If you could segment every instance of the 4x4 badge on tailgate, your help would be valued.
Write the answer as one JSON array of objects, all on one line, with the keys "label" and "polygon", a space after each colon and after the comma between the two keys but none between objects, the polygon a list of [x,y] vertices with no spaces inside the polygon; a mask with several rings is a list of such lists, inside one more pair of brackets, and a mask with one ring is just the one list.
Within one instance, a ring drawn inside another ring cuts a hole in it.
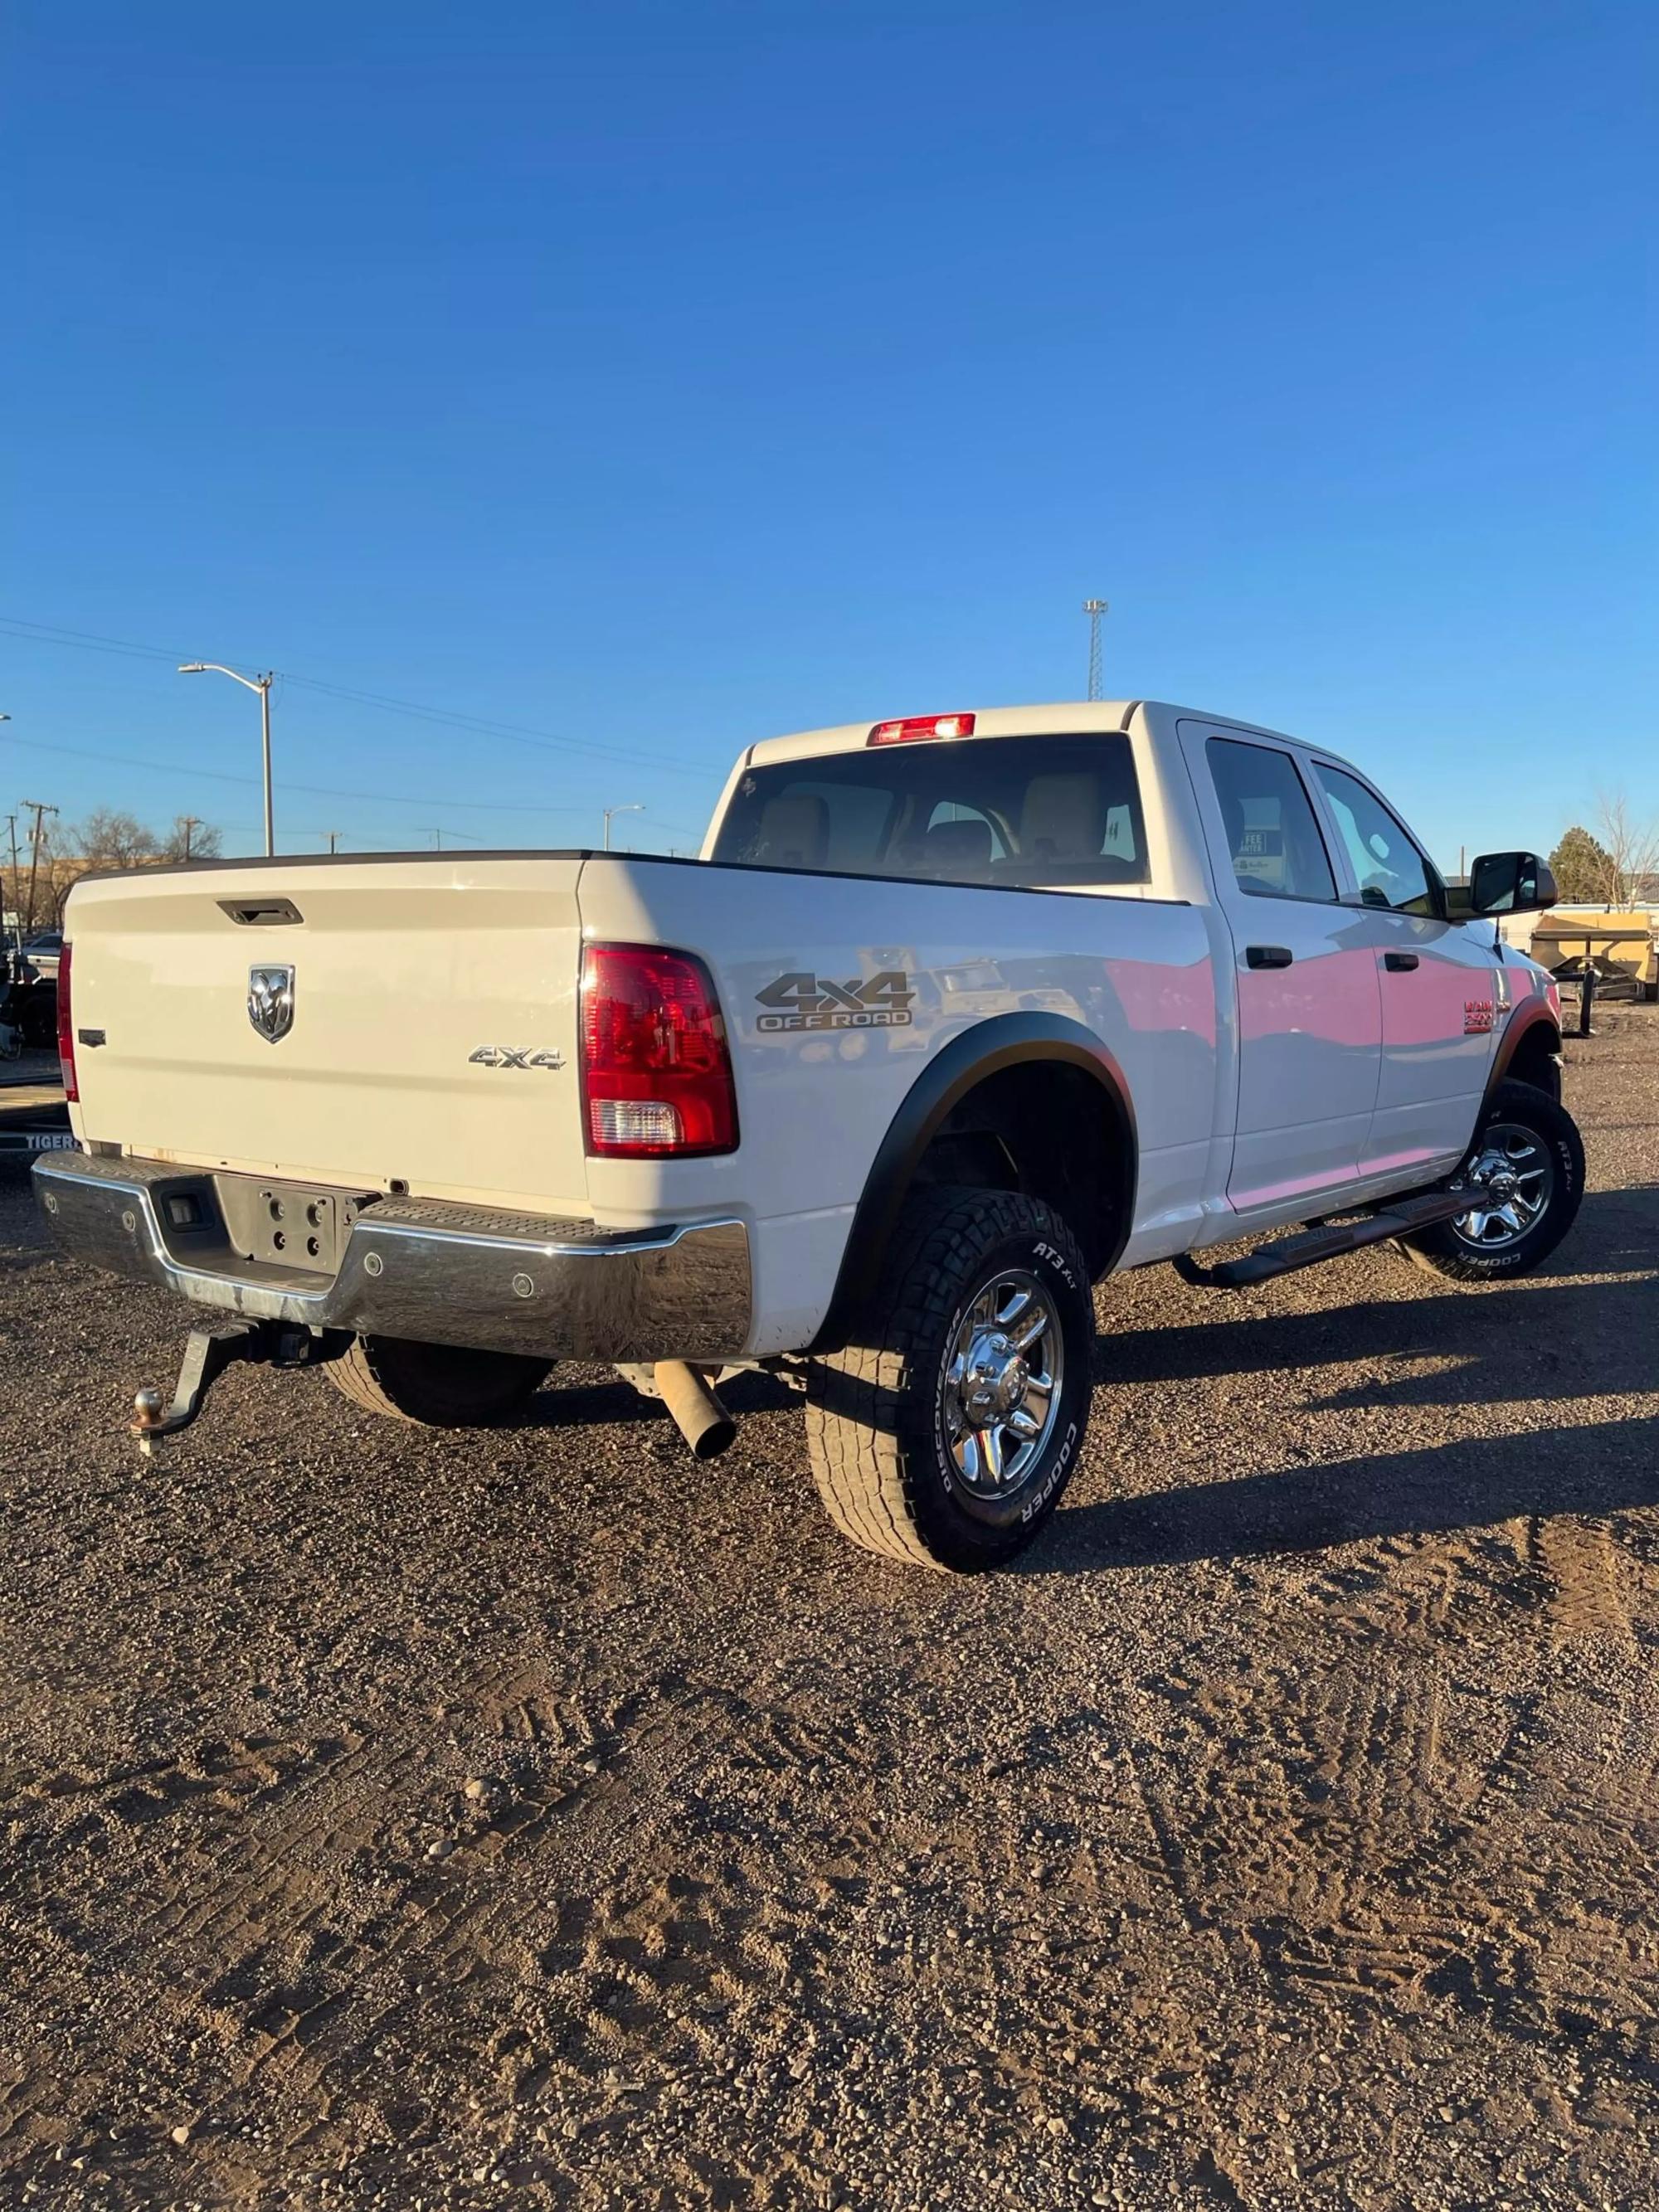
[{"label": "4x4 badge on tailgate", "polygon": [[564,1065],[564,1055],[558,1048],[535,1049],[531,1048],[515,1048],[487,1044],[476,1049],[469,1054],[469,1062],[499,1068],[542,1068],[558,1069]]},{"label": "4x4 badge on tailgate", "polygon": [[295,968],[291,965],[261,965],[250,968],[247,1007],[249,1019],[256,1032],[274,1044],[291,1030],[295,1016]]}]

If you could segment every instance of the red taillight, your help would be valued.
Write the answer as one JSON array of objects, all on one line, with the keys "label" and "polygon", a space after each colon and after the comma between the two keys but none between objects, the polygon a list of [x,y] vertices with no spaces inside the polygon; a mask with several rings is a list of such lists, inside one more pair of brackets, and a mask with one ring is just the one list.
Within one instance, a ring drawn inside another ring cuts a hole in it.
[{"label": "red taillight", "polygon": [[608,1158],[667,1158],[731,1152],[738,1142],[735,1091],[724,1024],[708,972],[695,957],[647,946],[595,945],[586,951],[581,981],[581,1026],[586,1151]]},{"label": "red taillight", "polygon": [[75,1043],[71,1007],[71,945],[66,941],[62,946],[58,964],[56,1008],[58,1045],[62,1081],[67,1101],[78,1103],[78,1089],[75,1058]]},{"label": "red taillight", "polygon": [[973,736],[976,717],[970,712],[952,714],[908,718],[882,722],[872,727],[866,741],[868,747],[934,739],[950,739]]}]

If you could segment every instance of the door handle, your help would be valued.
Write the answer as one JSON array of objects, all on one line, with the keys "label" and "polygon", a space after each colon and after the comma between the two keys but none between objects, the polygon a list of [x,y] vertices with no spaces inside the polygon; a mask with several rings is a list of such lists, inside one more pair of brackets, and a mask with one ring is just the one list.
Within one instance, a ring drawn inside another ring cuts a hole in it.
[{"label": "door handle", "polygon": [[1246,964],[1253,969],[1284,969],[1292,964],[1294,957],[1291,949],[1283,946],[1251,945],[1246,948]]},{"label": "door handle", "polygon": [[1419,957],[1415,952],[1389,951],[1384,953],[1384,968],[1390,972],[1401,973],[1415,970],[1419,966]]}]

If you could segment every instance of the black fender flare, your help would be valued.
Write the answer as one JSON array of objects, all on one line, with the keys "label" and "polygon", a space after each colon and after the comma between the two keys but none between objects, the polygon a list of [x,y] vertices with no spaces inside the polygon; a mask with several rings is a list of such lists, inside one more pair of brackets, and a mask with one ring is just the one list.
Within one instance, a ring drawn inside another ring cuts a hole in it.
[{"label": "black fender flare", "polygon": [[1024,1012],[994,1016],[955,1036],[932,1056],[908,1092],[883,1138],[858,1203],[829,1310],[809,1349],[816,1353],[844,1345],[853,1316],[878,1279],[889,1241],[927,1146],[957,1103],[988,1078],[1018,1064],[1045,1062],[1082,1069],[1098,1084],[1105,1108],[1114,1117],[1127,1152],[1127,1185],[1117,1246],[1105,1259],[1103,1275],[1115,1265],[1131,1229],[1139,1156],[1138,1132],[1128,1085],[1115,1059],[1101,1039],[1080,1023],[1059,1014]]},{"label": "black fender flare", "polygon": [[1553,1083],[1540,1085],[1559,1103],[1561,1097],[1561,1036],[1559,1026],[1547,1006],[1540,1003],[1505,1027],[1498,1042],[1486,1085],[1486,1098],[1489,1100],[1499,1084],[1505,1080],[1522,1043],[1541,1028],[1548,1030],[1553,1039],[1548,1055],[1553,1076]]}]

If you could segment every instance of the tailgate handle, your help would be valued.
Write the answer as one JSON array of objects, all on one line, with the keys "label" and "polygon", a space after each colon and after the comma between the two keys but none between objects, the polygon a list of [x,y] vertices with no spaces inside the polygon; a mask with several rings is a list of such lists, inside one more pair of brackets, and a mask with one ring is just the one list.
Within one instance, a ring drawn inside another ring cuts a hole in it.
[{"label": "tailgate handle", "polygon": [[233,921],[244,926],[266,927],[302,923],[303,916],[292,901],[285,898],[222,900],[217,902],[222,909]]},{"label": "tailgate handle", "polygon": [[1281,969],[1287,968],[1293,963],[1293,953],[1288,947],[1252,945],[1246,948],[1247,965],[1253,969]]},{"label": "tailgate handle", "polygon": [[1419,966],[1419,957],[1415,952],[1389,951],[1384,953],[1384,967],[1388,971],[1401,973],[1415,970]]}]

